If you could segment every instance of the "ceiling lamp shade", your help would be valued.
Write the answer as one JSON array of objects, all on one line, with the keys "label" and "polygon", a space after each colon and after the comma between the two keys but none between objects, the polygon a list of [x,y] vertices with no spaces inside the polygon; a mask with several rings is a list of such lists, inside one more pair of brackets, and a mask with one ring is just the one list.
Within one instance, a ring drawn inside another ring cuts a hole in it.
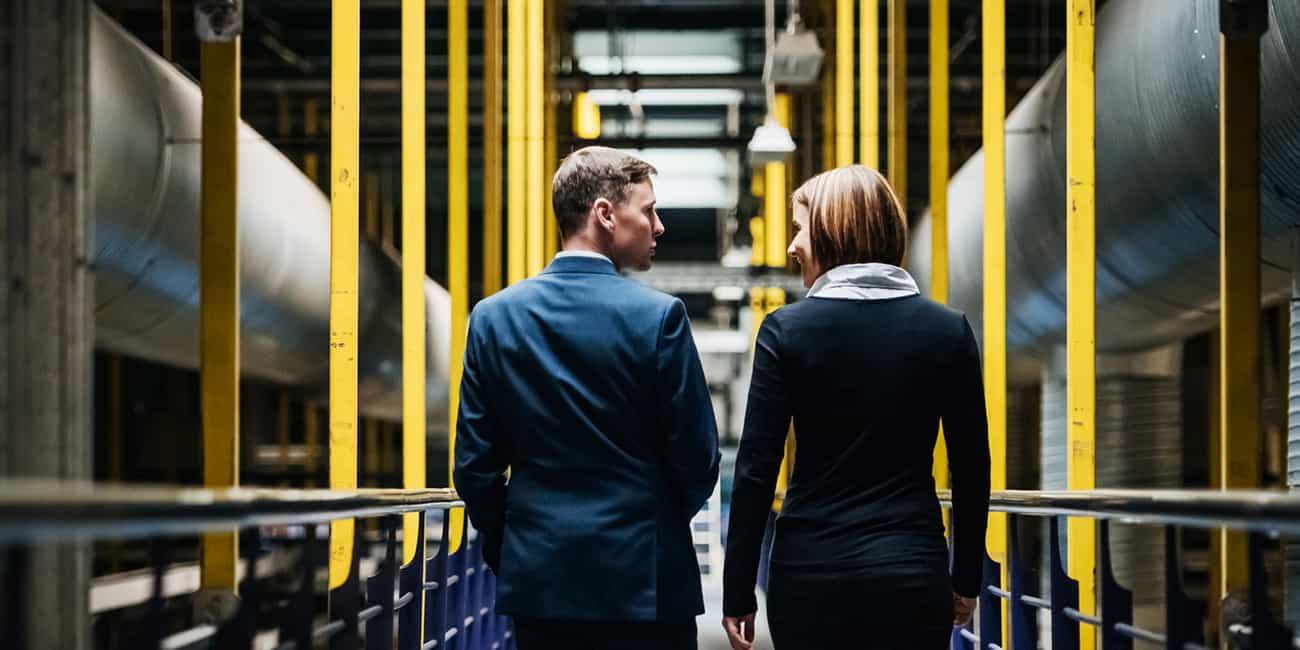
[{"label": "ceiling lamp shade", "polygon": [[751,164],[758,165],[774,162],[782,162],[787,155],[795,151],[796,147],[788,130],[779,124],[769,116],[762,125],[757,128],[748,144]]}]

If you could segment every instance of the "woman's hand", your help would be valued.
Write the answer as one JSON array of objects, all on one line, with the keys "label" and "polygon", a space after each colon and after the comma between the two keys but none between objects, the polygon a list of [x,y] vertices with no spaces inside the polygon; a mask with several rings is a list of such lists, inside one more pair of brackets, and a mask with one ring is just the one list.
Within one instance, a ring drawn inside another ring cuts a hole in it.
[{"label": "woman's hand", "polygon": [[737,650],[751,650],[755,634],[754,629],[755,613],[750,613],[740,617],[724,616],[722,622],[732,649]]},{"label": "woman's hand", "polygon": [[970,622],[977,603],[976,598],[968,598],[954,593],[954,627],[964,627]]}]

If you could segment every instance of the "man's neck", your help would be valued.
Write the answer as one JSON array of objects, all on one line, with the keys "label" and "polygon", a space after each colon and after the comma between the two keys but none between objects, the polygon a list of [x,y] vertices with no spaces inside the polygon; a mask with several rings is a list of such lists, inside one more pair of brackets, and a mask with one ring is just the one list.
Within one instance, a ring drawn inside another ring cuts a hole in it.
[{"label": "man's neck", "polygon": [[586,252],[599,254],[611,260],[618,270],[618,264],[609,250],[585,237],[580,236],[576,236],[562,242],[561,248],[565,252]]}]

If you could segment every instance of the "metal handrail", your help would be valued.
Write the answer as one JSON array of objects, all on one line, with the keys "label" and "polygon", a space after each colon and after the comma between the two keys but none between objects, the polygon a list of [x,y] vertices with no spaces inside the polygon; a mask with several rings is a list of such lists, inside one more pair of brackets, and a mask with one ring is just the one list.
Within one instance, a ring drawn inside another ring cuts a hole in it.
[{"label": "metal handrail", "polygon": [[[1105,489],[1084,491],[1028,491],[1012,490],[993,493],[990,497],[990,510],[1029,515],[1083,517],[1114,520],[1121,523],[1168,525],[1197,528],[1226,528],[1272,533],[1300,534],[1300,495],[1274,491],[1164,490],[1135,490]],[[944,507],[951,507],[951,492],[944,490],[938,492],[938,499]]]},{"label": "metal handrail", "polygon": [[236,488],[213,489],[170,486],[142,486],[86,482],[12,479],[0,481],[0,542],[136,538],[261,526],[319,523],[337,519],[372,517],[462,506],[459,496],[451,489],[364,489],[349,491],[306,489]]}]

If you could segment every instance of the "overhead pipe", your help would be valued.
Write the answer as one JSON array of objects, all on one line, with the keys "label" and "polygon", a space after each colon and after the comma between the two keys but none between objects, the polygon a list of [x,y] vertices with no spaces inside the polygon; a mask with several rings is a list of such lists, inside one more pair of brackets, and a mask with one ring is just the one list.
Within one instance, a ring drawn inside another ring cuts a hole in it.
[{"label": "overhead pipe", "polygon": [[[91,168],[95,215],[96,346],[102,349],[175,366],[198,367],[200,92],[194,82],[96,9],[91,19]],[[329,250],[330,209],[326,196],[283,155],[243,122],[239,123],[239,221],[241,364],[244,375],[305,388],[310,398],[323,398],[328,376]],[[366,416],[398,422],[402,413],[400,261],[367,241],[360,249],[358,410]],[[423,289],[426,317],[428,421],[431,431],[446,431],[449,296],[427,277]]]},{"label": "overhead pipe", "polygon": [[[1098,352],[1139,351],[1207,331],[1217,323],[1218,279],[1218,3],[1214,0],[1160,3],[1140,0],[1113,0],[1099,13],[1097,26],[1096,339]],[[1065,179],[1065,62],[1058,59],[1007,118],[1007,345],[1015,351],[1037,353],[1065,341],[1066,310]],[[1300,3],[1273,2],[1269,30],[1261,39],[1262,121],[1262,284],[1266,302],[1279,302],[1289,296],[1291,275],[1287,233],[1300,222],[1300,77]],[[978,152],[953,177],[949,188],[950,304],[968,314],[974,327],[982,328],[983,152]],[[928,286],[930,221],[924,214],[913,230],[910,265],[922,286]]]}]

